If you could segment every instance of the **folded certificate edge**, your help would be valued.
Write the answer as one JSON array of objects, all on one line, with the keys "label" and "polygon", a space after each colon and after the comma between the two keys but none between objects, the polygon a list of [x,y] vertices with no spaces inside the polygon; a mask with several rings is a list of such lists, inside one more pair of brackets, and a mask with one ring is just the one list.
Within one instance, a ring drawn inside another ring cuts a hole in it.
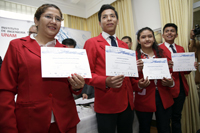
[{"label": "folded certificate edge", "polygon": [[195,69],[187,70],[174,70],[173,68],[173,72],[178,72],[191,71],[196,71],[198,69],[193,68]]},{"label": "folded certificate edge", "polygon": [[[124,75],[125,77],[139,77],[138,73],[137,75],[134,76]],[[116,75],[106,74],[106,76],[116,76],[123,75],[123,74]]]},{"label": "folded certificate edge", "polygon": [[[72,77],[70,75],[68,76],[59,77],[53,76],[50,77],[42,74],[41,77],[44,78],[65,78]],[[86,77],[81,76],[85,79],[86,78],[92,78],[91,74]]]}]

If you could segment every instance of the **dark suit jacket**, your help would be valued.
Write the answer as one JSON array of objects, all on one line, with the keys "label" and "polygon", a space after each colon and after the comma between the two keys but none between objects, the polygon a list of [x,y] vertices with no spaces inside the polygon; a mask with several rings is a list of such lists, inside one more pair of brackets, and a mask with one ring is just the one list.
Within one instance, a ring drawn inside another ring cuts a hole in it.
[{"label": "dark suit jacket", "polygon": [[[77,93],[72,90],[68,82],[67,78],[41,78],[41,60],[40,47],[36,41],[32,39],[29,36],[11,41],[4,59],[4,63],[2,65],[0,76],[1,80],[0,81],[0,133],[37,133],[46,133],[48,132],[51,120],[51,114],[52,110],[53,110],[56,121],[61,132],[66,132],[70,128],[76,126],[79,121],[75,104],[72,93]],[[55,47],[67,47],[57,42]],[[15,105],[14,98],[15,94],[18,94],[17,100]]]},{"label": "dark suit jacket", "polygon": [[94,87],[89,85],[85,84],[82,91],[81,95],[85,93],[86,94],[88,95],[88,99],[93,98],[94,98]]},{"label": "dark suit jacket", "polygon": [[[178,88],[176,89],[171,90],[171,92],[174,98],[178,97],[178,96],[180,92],[180,82],[179,73],[180,73],[184,88],[186,96],[188,96],[189,87],[187,83],[187,81],[184,75],[187,74],[191,73],[189,72],[173,72],[173,75],[175,79],[175,86]],[[168,60],[172,60],[171,56],[171,52],[169,50],[165,45],[164,43],[160,45],[160,48],[162,48],[164,52],[163,53]],[[178,53],[183,53],[185,52],[183,47],[176,44],[175,45],[177,52]]]},{"label": "dark suit jacket", "polygon": [[88,99],[94,98],[94,87],[89,85],[85,84],[82,90],[81,94],[77,95],[73,95],[75,100],[81,97],[82,97],[83,94],[87,94],[88,95]]},{"label": "dark suit jacket", "polygon": [[[129,103],[131,107],[132,110],[134,106],[133,101],[133,91],[130,80],[128,77],[124,78],[123,84],[122,87],[118,88],[107,88],[106,85],[106,77],[107,79],[105,68],[105,46],[110,46],[107,42],[102,36],[101,34],[98,36],[87,40],[84,46],[84,49],[86,49],[88,57],[92,75],[91,79],[86,80],[86,84],[93,86],[95,89],[95,99],[94,108],[97,113],[104,113],[109,114],[114,113],[118,113],[124,111],[127,107]],[[117,38],[118,44],[119,47],[128,49],[128,48],[127,44],[126,44]]]},{"label": "dark suit jacket", "polygon": [[1,71],[1,66],[3,61],[2,60],[1,55],[0,58],[0,69]]}]

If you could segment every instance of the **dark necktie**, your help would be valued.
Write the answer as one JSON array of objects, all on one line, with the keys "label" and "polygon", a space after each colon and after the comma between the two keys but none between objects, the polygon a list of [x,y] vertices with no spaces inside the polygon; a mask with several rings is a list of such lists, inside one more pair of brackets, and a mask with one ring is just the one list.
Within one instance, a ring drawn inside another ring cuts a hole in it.
[{"label": "dark necktie", "polygon": [[112,46],[117,47],[117,46],[116,42],[113,36],[109,36],[109,37],[111,40],[111,44]]},{"label": "dark necktie", "polygon": [[[172,49],[173,53],[177,53],[173,46],[174,45],[170,45],[171,49]],[[182,82],[181,75],[179,71],[179,74],[180,82]],[[182,83],[182,85],[183,85],[183,84]]]},{"label": "dark necktie", "polygon": [[172,49],[173,53],[177,53],[173,46],[174,45],[170,45],[171,49]]}]

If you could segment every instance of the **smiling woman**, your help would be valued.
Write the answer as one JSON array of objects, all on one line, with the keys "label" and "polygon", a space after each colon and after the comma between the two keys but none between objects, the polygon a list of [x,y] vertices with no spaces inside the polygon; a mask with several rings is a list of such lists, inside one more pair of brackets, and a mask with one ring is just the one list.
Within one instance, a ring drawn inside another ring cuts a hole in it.
[{"label": "smiling woman", "polygon": [[[164,77],[163,79],[159,79],[149,80],[148,77],[143,77],[143,73],[139,73],[138,87],[141,89],[132,88],[135,90],[135,108],[136,112],[139,122],[139,132],[142,133],[150,132],[151,123],[153,114],[155,111],[157,128],[159,133],[169,133],[170,131],[170,126],[171,106],[172,106],[174,102],[170,90],[172,90],[174,86],[174,78],[168,79]],[[138,59],[143,59],[148,60],[146,59],[160,58],[164,58],[163,51],[158,45],[155,39],[154,33],[152,29],[148,27],[144,27],[138,31],[137,38],[138,43],[136,49],[136,54]]]},{"label": "smiling woman", "polygon": [[[35,14],[34,22],[37,28],[37,34],[36,36],[32,34],[26,37],[17,39],[11,41],[4,59],[1,70],[0,77],[0,101],[5,101],[0,103],[0,132],[25,133],[34,133],[38,132],[47,133],[56,133],[60,132],[71,133],[76,133],[76,126],[79,121],[74,100],[72,94],[79,94],[85,83],[84,78],[76,74],[72,74],[72,78],[41,78],[41,55],[40,51],[41,47],[61,47],[65,48],[66,46],[61,44],[54,38],[59,31],[61,26],[62,14],[60,10],[56,5],[48,4],[44,4],[38,8]],[[18,95],[16,103],[14,101],[14,97],[17,93]]]},{"label": "smiling woman", "polygon": [[62,16],[62,14],[60,10],[57,6],[53,5],[52,6],[46,5],[44,5],[39,8],[38,9],[35,14],[34,21],[38,31],[37,36],[35,37],[38,43],[42,45],[44,45],[48,42],[54,40],[54,38],[59,31],[61,26]]}]

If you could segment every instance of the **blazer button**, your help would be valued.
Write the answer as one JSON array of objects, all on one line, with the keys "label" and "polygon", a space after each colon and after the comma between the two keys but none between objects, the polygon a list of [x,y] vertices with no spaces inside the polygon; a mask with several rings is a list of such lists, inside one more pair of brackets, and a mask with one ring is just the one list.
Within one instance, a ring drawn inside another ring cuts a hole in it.
[{"label": "blazer button", "polygon": [[50,93],[49,96],[50,97],[54,96]]}]

